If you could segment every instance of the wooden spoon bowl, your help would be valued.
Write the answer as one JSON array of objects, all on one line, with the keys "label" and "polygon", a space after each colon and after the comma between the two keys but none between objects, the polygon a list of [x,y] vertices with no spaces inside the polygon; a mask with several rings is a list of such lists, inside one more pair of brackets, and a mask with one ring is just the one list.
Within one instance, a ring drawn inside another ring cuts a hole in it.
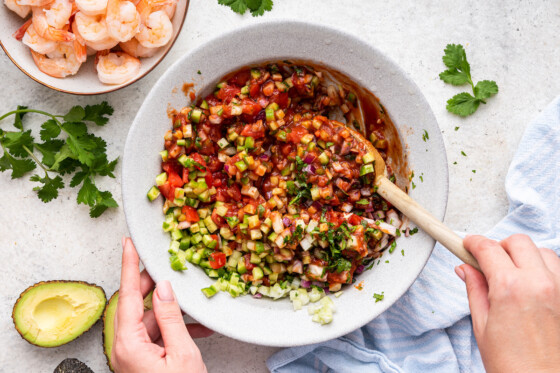
[{"label": "wooden spoon bowl", "polygon": [[339,122],[334,122],[334,126],[342,126],[348,130],[353,138],[367,148],[374,156],[375,185],[377,186],[377,193],[394,206],[411,220],[419,227],[444,246],[451,252],[465,263],[470,265],[479,270],[480,268],[478,263],[471,253],[464,248],[462,238],[460,237],[415,201],[406,193],[388,179],[385,161],[375,147],[356,130]]}]

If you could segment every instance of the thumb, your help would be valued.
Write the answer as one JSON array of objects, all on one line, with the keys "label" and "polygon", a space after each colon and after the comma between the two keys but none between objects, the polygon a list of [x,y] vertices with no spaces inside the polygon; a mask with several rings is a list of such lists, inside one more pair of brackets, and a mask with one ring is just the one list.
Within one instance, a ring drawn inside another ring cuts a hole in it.
[{"label": "thumb", "polygon": [[162,281],[157,284],[153,299],[153,309],[157,323],[161,333],[161,336],[167,356],[177,356],[182,354],[194,343],[187,330],[179,307],[169,281]]},{"label": "thumb", "polygon": [[477,337],[481,336],[486,326],[489,308],[488,293],[488,285],[486,279],[482,273],[467,264],[464,264],[455,268],[457,275],[466,283],[466,287],[473,324],[473,329]]}]

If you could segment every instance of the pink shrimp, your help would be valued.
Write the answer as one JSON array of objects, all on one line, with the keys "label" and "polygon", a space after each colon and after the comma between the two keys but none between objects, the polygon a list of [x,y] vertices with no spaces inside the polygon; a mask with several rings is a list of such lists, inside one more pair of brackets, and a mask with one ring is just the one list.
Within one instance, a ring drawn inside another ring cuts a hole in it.
[{"label": "pink shrimp", "polygon": [[33,7],[32,10],[33,14],[32,21],[35,29],[38,34],[42,37],[46,39],[57,41],[65,42],[72,41],[75,39],[74,35],[70,32],[61,28],[56,28],[49,24],[47,18],[47,14],[45,13],[45,9],[38,7]]},{"label": "pink shrimp", "polygon": [[4,4],[5,4],[7,8],[11,10],[17,14],[22,18],[26,18],[28,14],[29,14],[31,10],[30,6],[26,5],[20,5],[17,0],[4,0]]},{"label": "pink shrimp", "polygon": [[118,43],[122,50],[134,57],[141,58],[145,58],[152,57],[158,50],[158,48],[147,48],[141,45],[136,38],[134,38],[126,42]]},{"label": "pink shrimp", "polygon": [[106,16],[106,22],[108,31],[111,37],[121,42],[127,41],[133,38],[140,28],[140,16],[133,3],[127,0],[108,0]]},{"label": "pink shrimp", "polygon": [[101,82],[107,84],[122,84],[132,79],[137,76],[140,70],[141,63],[140,60],[124,52],[115,52],[109,53],[105,52],[99,52],[97,56],[96,68],[98,73],[98,77]]},{"label": "pink shrimp", "polygon": [[78,71],[82,64],[83,56],[81,56],[87,52],[84,46],[76,48],[80,43],[60,42],[52,53],[45,54],[41,54],[31,50],[32,57],[39,70],[48,75],[57,78],[64,78],[70,75],[75,75]]}]

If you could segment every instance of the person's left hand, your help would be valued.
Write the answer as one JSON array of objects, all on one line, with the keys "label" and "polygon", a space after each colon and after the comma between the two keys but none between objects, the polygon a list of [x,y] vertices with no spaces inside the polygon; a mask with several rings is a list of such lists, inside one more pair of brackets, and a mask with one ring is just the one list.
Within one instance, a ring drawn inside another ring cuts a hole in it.
[{"label": "person's left hand", "polygon": [[158,283],[152,298],[153,310],[144,311],[143,299],[154,287],[154,283],[146,271],[140,273],[138,256],[130,238],[123,238],[123,258],[120,289],[115,321],[115,334],[111,362],[116,372],[122,373],[129,372],[207,372],[199,350],[192,338],[206,337],[214,332],[199,324],[184,324],[183,318],[169,281],[162,281]]}]

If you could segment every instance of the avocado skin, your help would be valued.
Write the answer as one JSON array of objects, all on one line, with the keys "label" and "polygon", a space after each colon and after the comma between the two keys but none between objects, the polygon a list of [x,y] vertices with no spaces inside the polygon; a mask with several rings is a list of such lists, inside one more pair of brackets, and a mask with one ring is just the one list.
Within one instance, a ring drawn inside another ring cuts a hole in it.
[{"label": "avocado skin", "polygon": [[[103,322],[103,329],[102,336],[103,346],[103,350],[107,360],[107,364],[112,373],[114,372],[113,368],[111,364],[111,355],[112,345],[108,347],[105,342],[106,338],[106,334],[110,328],[114,331],[114,324],[108,325],[106,321],[109,312],[116,312],[116,304],[113,308],[113,303],[118,301],[118,289],[110,298],[104,311],[102,316]],[[111,318],[114,320],[114,317]]]},{"label": "avocado skin", "polygon": [[[106,300],[106,294],[104,290],[101,286],[83,281],[63,280],[51,280],[49,281],[41,281],[34,284],[30,286],[21,293],[19,297],[14,304],[12,312],[12,320],[14,323],[15,328],[22,339],[31,344],[38,347],[47,348],[51,348],[58,347],[61,345],[51,346],[43,346],[32,342],[28,340],[24,337],[23,332],[19,329],[15,318],[15,314],[16,308],[18,304],[23,298],[27,292],[36,287],[48,284],[59,283],[81,284],[100,289],[103,295]],[[82,335],[88,331],[96,324],[99,319],[97,319],[91,326],[73,339],[63,344],[71,342],[77,339]],[[105,306],[106,309],[106,303]]]},{"label": "avocado skin", "polygon": [[53,373],[94,373],[86,364],[77,359],[73,358],[67,358],[61,362],[55,369]]}]

